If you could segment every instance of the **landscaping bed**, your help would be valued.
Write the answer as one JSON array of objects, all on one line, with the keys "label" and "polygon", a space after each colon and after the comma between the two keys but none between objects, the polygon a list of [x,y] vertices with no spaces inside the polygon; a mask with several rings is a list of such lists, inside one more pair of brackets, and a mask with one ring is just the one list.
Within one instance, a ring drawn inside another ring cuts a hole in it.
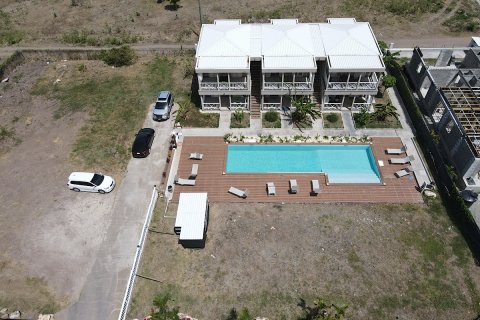
[{"label": "landscaping bed", "polygon": [[343,128],[343,123],[342,118],[340,113],[324,113],[323,116],[323,124],[324,128]]},{"label": "landscaping bed", "polygon": [[265,113],[262,113],[262,127],[265,128],[281,128],[281,120],[280,115],[278,112],[274,111],[269,111]]}]

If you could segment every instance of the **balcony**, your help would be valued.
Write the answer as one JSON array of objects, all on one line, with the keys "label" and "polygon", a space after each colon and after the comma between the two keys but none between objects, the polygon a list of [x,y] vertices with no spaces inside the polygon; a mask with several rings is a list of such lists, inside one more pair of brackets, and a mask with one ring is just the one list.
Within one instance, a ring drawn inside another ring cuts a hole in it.
[{"label": "balcony", "polygon": [[229,91],[248,90],[248,86],[247,82],[209,82],[203,81],[199,83],[199,86],[201,90],[216,90]]},{"label": "balcony", "polygon": [[313,88],[313,84],[310,82],[267,82],[267,79],[263,87],[264,90],[310,90]]},{"label": "balcony", "polygon": [[351,91],[368,91],[377,90],[377,88],[378,82],[358,82],[354,83],[348,82],[329,82],[327,85],[327,89],[330,90]]},{"label": "balcony", "polygon": [[234,110],[240,109],[247,110],[249,109],[249,105],[248,102],[231,102],[230,105],[229,109]]},{"label": "balcony", "polygon": [[330,75],[326,88],[327,90],[348,91],[376,91],[378,87],[378,78],[375,73],[368,76],[355,74],[336,74]]}]

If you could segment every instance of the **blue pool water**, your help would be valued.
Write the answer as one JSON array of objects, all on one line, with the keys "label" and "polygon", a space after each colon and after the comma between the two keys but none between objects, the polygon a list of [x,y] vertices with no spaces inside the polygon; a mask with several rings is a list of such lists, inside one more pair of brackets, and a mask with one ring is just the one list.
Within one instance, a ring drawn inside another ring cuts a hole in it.
[{"label": "blue pool water", "polygon": [[334,183],[380,183],[380,176],[370,145],[228,145],[226,173],[270,173],[281,172],[292,173],[296,172],[301,173],[320,172],[327,173],[329,182]]}]

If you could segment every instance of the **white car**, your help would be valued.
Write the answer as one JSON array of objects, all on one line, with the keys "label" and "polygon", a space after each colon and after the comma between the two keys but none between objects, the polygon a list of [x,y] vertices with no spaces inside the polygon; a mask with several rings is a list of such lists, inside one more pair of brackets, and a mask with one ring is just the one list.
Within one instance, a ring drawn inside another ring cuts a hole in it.
[{"label": "white car", "polygon": [[78,192],[82,191],[91,192],[97,192],[102,194],[110,192],[115,188],[115,182],[113,178],[99,173],[78,172],[74,172],[70,174],[67,186],[71,190]]}]

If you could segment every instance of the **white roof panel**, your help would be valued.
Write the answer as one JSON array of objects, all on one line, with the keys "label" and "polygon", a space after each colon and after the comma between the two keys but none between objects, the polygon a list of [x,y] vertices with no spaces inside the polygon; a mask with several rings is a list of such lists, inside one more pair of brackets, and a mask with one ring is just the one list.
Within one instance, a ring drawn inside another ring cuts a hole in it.
[{"label": "white roof panel", "polygon": [[207,72],[211,70],[222,70],[243,71],[249,69],[249,61],[248,57],[244,56],[238,57],[220,57],[202,56],[197,59],[197,63],[196,68],[197,71],[202,71]]},{"label": "white roof panel", "polygon": [[266,72],[274,72],[280,70],[290,69],[294,69],[299,71],[303,71],[307,72],[316,70],[316,65],[313,57],[311,56],[280,57],[274,56],[265,56],[263,62],[262,70]]},{"label": "white roof panel", "polygon": [[320,26],[326,55],[381,55],[374,36],[370,28],[368,23],[356,23],[354,24],[321,24]]},{"label": "white roof panel", "polygon": [[[203,239],[203,235],[205,224],[205,216],[208,198],[206,193],[180,193],[176,219],[175,223],[175,227],[181,227],[180,235],[180,239],[189,239],[187,240]],[[201,234],[199,238],[194,238]]]},{"label": "white roof panel", "polygon": [[329,56],[328,59],[329,63],[329,67],[331,71],[341,71],[362,70],[382,72],[386,69],[380,57],[378,56]]},{"label": "white roof panel", "polygon": [[[196,52],[197,62],[196,70],[244,70],[249,68],[249,61],[258,60],[263,57],[268,58],[265,63],[266,67],[284,68],[285,64],[290,62],[290,69],[300,66],[310,69],[310,60],[323,59],[330,56],[345,56],[343,65],[351,64],[351,56],[377,56],[377,59],[371,58],[366,58],[366,65],[378,65],[377,60],[381,59],[381,54],[374,35],[369,23],[357,22],[351,18],[328,19],[330,23],[299,23],[294,19],[272,19],[271,23],[257,24],[238,24],[238,20],[219,20],[214,24],[207,24],[202,26],[200,37]],[[296,57],[299,61],[287,58]],[[339,58],[333,58],[337,64]],[[313,58],[308,61],[307,56]],[[275,56],[279,59],[270,59]]]}]

